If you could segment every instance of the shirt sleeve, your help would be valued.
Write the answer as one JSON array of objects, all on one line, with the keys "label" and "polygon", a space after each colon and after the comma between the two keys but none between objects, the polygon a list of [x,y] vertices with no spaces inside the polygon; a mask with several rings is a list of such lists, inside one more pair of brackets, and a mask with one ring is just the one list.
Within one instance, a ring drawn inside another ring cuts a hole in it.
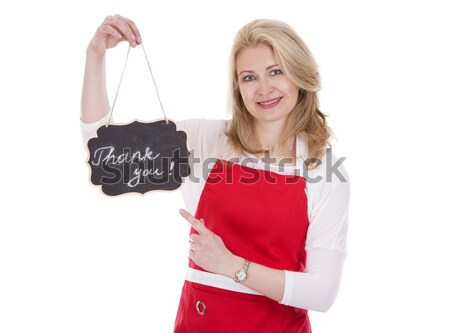
[{"label": "shirt sleeve", "polygon": [[348,223],[350,188],[348,175],[342,163],[344,159],[336,159],[329,150],[321,166],[307,174],[307,186],[309,225],[306,242],[306,251],[307,255],[305,272],[299,272],[285,271],[285,282],[284,297],[280,303],[296,307],[323,312],[327,311],[332,305],[337,295],[342,274],[342,270],[346,255],[346,246]]},{"label": "shirt sleeve", "polygon": [[[110,116],[110,112],[108,112],[105,116],[100,119],[96,121],[91,123],[87,123],[80,120],[80,128],[84,147],[87,147],[87,143],[89,140],[97,135],[97,129],[102,126],[106,124],[107,124],[108,121]],[[112,120],[111,123],[113,123]]]}]

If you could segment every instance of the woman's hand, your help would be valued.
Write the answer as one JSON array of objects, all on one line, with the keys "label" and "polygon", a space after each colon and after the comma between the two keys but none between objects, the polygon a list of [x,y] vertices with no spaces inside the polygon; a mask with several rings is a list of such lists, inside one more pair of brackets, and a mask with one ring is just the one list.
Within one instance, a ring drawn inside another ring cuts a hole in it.
[{"label": "woman's hand", "polygon": [[[225,276],[235,279],[235,272],[241,268],[244,262],[243,258],[233,255],[226,247],[220,237],[215,234],[205,226],[203,219],[198,220],[186,211],[180,208],[180,213],[192,226],[198,233],[190,235],[190,245],[189,256],[197,265],[207,271]],[[285,284],[285,274],[283,270],[274,269],[252,262],[248,271],[248,276],[241,284],[270,298],[278,302],[283,299]]]},{"label": "woman's hand", "polygon": [[232,254],[226,247],[221,238],[206,227],[203,219],[198,220],[186,211],[180,208],[180,213],[192,226],[199,234],[190,234],[190,244],[189,257],[199,266],[205,270],[214,273],[234,278],[234,274],[242,265],[244,260]]},{"label": "woman's hand", "polygon": [[88,47],[88,51],[89,51],[98,56],[103,56],[106,52],[106,50],[116,46],[123,41],[128,41],[133,48],[142,43],[142,41],[139,30],[133,21],[119,15],[115,15],[113,16],[107,16],[94,35]]}]

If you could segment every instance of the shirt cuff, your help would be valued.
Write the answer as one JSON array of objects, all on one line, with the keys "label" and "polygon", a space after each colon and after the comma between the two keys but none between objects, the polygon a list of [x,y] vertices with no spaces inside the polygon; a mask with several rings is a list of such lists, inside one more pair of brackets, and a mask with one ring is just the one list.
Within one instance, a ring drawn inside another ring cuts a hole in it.
[{"label": "shirt cuff", "polygon": [[281,304],[288,305],[291,303],[292,299],[294,283],[294,279],[293,272],[284,270],[285,276],[285,282],[283,299],[280,302]]}]

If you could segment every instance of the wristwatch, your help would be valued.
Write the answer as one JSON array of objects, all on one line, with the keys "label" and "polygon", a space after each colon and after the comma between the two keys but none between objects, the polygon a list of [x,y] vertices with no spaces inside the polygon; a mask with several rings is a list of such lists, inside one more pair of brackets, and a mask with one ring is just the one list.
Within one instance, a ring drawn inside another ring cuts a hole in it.
[{"label": "wristwatch", "polygon": [[248,274],[249,264],[250,266],[250,261],[246,259],[243,265],[235,274],[235,282],[239,283],[243,281],[247,278]]}]

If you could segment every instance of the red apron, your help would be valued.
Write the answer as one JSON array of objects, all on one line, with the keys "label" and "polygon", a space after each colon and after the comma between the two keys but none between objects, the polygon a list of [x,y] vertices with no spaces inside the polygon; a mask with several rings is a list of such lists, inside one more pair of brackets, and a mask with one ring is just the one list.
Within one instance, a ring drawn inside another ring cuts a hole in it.
[{"label": "red apron", "polygon": [[[307,212],[307,198],[305,190],[306,182],[302,176],[285,175],[266,170],[257,169],[218,159],[209,175],[201,195],[195,216],[197,219],[203,218],[207,227],[222,238],[226,246],[233,254],[274,269],[304,272],[306,261],[305,243],[307,229],[309,224]],[[286,306],[264,296],[238,292],[185,281],[175,323],[175,332],[311,332],[307,310]],[[189,259],[189,267],[202,271],[193,261]]]}]

